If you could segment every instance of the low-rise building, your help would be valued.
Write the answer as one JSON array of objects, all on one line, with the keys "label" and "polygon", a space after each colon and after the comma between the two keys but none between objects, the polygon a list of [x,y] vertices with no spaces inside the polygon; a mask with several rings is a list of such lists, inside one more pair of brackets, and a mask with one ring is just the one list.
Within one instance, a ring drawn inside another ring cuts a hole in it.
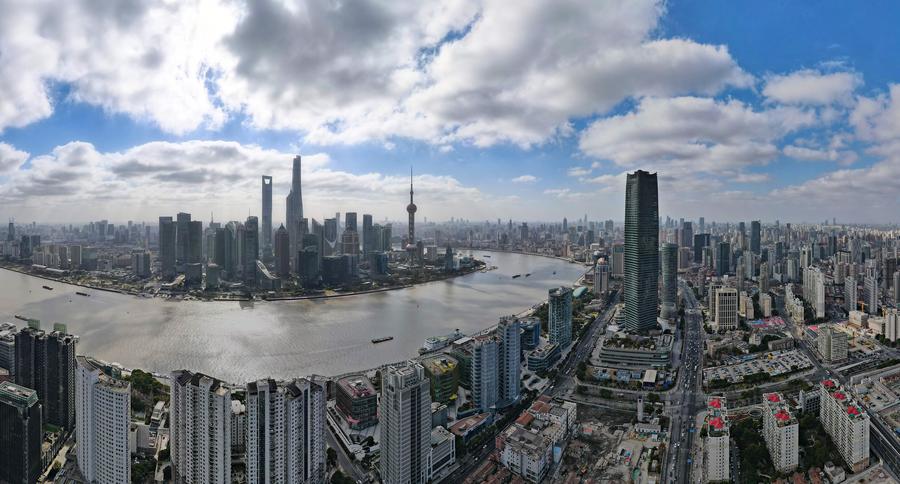
[{"label": "low-rise building", "polygon": [[657,369],[669,366],[674,339],[672,335],[666,334],[658,336],[645,336],[619,333],[614,336],[606,338],[601,344],[599,352],[599,359],[601,366],[620,369]]},{"label": "low-rise building", "polygon": [[454,463],[456,459],[455,452],[455,436],[450,432],[440,425],[432,429],[431,434],[430,476],[437,476],[442,470]]},{"label": "low-rise building", "polygon": [[570,402],[558,404],[543,395],[530,408],[519,416],[516,421],[501,432],[496,441],[501,464],[528,482],[537,483],[544,479],[553,462],[553,448],[564,447],[565,441],[575,426],[576,414],[576,405]]},{"label": "low-rise building", "polygon": [[868,467],[869,463],[870,443],[870,420],[868,415],[856,401],[850,392],[846,391],[834,379],[825,379],[821,384],[820,420],[823,426],[847,464],[851,467],[852,472],[856,473]]},{"label": "low-rise building", "polygon": [[796,469],[798,462],[799,440],[799,428],[797,419],[793,416],[781,393],[765,393],[763,397],[763,434],[775,469],[781,473],[787,473]]},{"label": "low-rise building", "polygon": [[359,430],[374,426],[377,422],[378,405],[377,401],[378,397],[374,387],[365,375],[351,375],[338,380],[336,386],[336,406],[352,430]]},{"label": "low-rise building", "polygon": [[549,343],[538,348],[530,353],[527,358],[527,366],[530,371],[535,372],[545,371],[551,367],[560,359],[561,354],[561,350],[558,344],[554,343]]},{"label": "low-rise building", "polygon": [[424,358],[421,362],[430,381],[430,391],[433,402],[440,402],[450,405],[457,399],[458,375],[458,363],[456,359],[448,355],[440,354]]}]

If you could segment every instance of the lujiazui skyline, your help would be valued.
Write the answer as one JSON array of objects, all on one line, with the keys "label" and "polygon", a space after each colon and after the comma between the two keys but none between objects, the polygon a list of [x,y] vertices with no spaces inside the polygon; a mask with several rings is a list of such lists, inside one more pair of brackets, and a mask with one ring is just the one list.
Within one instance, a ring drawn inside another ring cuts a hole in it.
[{"label": "lujiazui skyline", "polygon": [[310,3],[263,0],[93,5],[88,2],[34,2],[4,10],[0,23],[0,185],[0,217],[25,221],[150,220],[179,210],[237,220],[258,211],[258,176],[272,174],[277,198],[286,195],[293,155],[304,155],[305,209],[313,217],[366,208],[380,219],[403,220],[408,167],[415,166],[418,202],[428,220],[475,219],[555,220],[586,214],[592,219],[621,218],[625,172],[642,169],[660,173],[661,214],[729,221],[753,218],[799,222],[829,219],[850,223],[896,223],[900,175],[900,73],[894,61],[900,38],[892,22],[899,7],[822,2],[813,10],[802,5],[632,1],[626,2],[536,1],[514,6],[505,1]]}]

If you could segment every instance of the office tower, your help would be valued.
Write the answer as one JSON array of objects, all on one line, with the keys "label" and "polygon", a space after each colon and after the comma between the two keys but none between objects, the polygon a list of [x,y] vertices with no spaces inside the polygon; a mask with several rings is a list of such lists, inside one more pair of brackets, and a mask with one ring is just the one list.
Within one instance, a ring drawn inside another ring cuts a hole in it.
[{"label": "office tower", "polygon": [[52,332],[48,334],[39,329],[36,325],[21,329],[15,336],[15,383],[35,390],[43,409],[43,422],[69,430],[73,428],[75,421],[74,381],[75,375],[75,358],[77,337],[66,333],[66,326],[57,324]]},{"label": "office tower", "polygon": [[97,361],[79,355],[76,359],[77,372],[76,377],[76,413],[77,462],[80,470],[87,482],[102,484],[115,484],[131,482],[131,467],[129,447],[129,433],[131,417],[131,390],[130,383],[104,372],[104,366]]},{"label": "office tower", "polygon": [[15,366],[16,361],[15,350],[15,336],[17,332],[16,326],[11,323],[0,323],[0,367],[7,370],[9,376],[13,377],[16,373]]},{"label": "office tower", "polygon": [[673,243],[664,243],[660,250],[662,262],[662,286],[661,309],[660,317],[664,319],[674,319],[677,315],[677,274],[678,266],[677,262],[678,250],[678,246]]},{"label": "office tower", "polygon": [[823,426],[846,463],[850,466],[853,473],[858,473],[869,466],[870,442],[870,417],[855,400],[850,392],[845,390],[834,379],[825,379],[820,386],[820,410],[819,419]]},{"label": "office tower", "polygon": [[879,288],[877,282],[877,277],[873,274],[867,274],[864,279],[864,293],[867,313],[872,314],[878,314],[879,308]]},{"label": "office tower", "polygon": [[693,262],[697,264],[702,264],[703,260],[703,249],[709,246],[710,242],[710,235],[705,233],[701,233],[693,235]]},{"label": "office tower", "polygon": [[346,212],[344,216],[345,218],[345,224],[344,231],[351,231],[358,232],[357,217],[357,212]]},{"label": "office tower", "polygon": [[187,213],[178,213],[176,217],[176,267],[180,267],[187,263],[190,253],[190,230],[191,214]]},{"label": "office tower", "polygon": [[621,243],[615,243],[612,247],[611,269],[613,277],[623,277],[624,271],[624,262],[625,246]]},{"label": "office tower", "polygon": [[513,317],[502,318],[497,328],[497,334],[500,340],[499,377],[499,398],[504,404],[508,405],[518,400],[520,392],[521,380],[520,372],[521,344],[520,324],[518,319]]},{"label": "office tower", "polygon": [[892,292],[894,304],[900,307],[900,271],[895,271],[893,274]]},{"label": "office tower", "polygon": [[730,481],[730,423],[728,418],[725,397],[708,397],[707,404],[707,412],[704,423],[706,434],[704,445],[704,457],[707,482]]},{"label": "office tower", "polygon": [[595,263],[594,270],[594,275],[593,284],[594,294],[597,296],[605,295],[609,290],[609,284],[610,268],[606,261],[599,260]]},{"label": "office tower", "polygon": [[770,287],[769,278],[769,262],[761,262],[759,265],[759,277],[758,277],[760,293],[767,293]]},{"label": "office tower", "polygon": [[716,290],[715,293],[714,328],[716,331],[737,329],[738,323],[738,291],[734,288],[728,288],[724,287]]},{"label": "office tower", "polygon": [[231,418],[232,411],[231,392],[218,380],[200,373],[193,373],[186,370],[172,372],[170,382],[170,436],[169,445],[175,482],[206,484],[216,483],[231,484]]},{"label": "office tower", "polygon": [[762,400],[764,406],[763,413],[763,433],[774,467],[779,473],[786,474],[791,472],[798,466],[799,434],[799,427],[797,419],[793,416],[789,407],[780,393],[764,393]]},{"label": "office tower", "polygon": [[500,350],[498,340],[489,337],[477,340],[472,347],[472,358],[470,371],[472,398],[476,407],[483,411],[487,411],[496,405],[499,398],[499,366]]},{"label": "office tower", "polygon": [[857,310],[858,306],[858,301],[857,282],[855,278],[849,276],[844,279],[844,294],[845,308],[848,313],[851,311]]},{"label": "office tower", "polygon": [[167,216],[159,218],[159,256],[162,278],[166,279],[170,279],[176,275],[176,257],[177,247],[176,226],[171,217]]},{"label": "office tower", "polygon": [[74,245],[69,247],[70,268],[76,270],[81,268],[82,264],[82,247],[79,245]]},{"label": "office tower", "polygon": [[247,425],[246,468],[248,484],[259,484],[277,482],[288,484],[324,483],[326,478],[326,447],[325,440],[326,390],[324,381],[303,378],[283,383],[277,383],[271,379],[252,382],[247,385]]},{"label": "office tower", "polygon": [[0,433],[0,482],[29,484],[36,482],[42,471],[41,448],[43,439],[42,428],[42,410],[36,391],[11,383],[0,383]]},{"label": "office tower", "polygon": [[761,226],[760,221],[751,221],[750,244],[750,250],[753,254],[760,255],[761,237]]},{"label": "office tower", "polygon": [[421,363],[425,369],[426,376],[430,383],[430,394],[432,402],[436,402],[452,406],[457,399],[458,395],[458,387],[459,363],[457,359],[444,353],[436,353],[422,358]]},{"label": "office tower", "polygon": [[335,255],[339,252],[338,241],[337,219],[335,218],[324,219],[323,230],[323,235],[324,245],[322,255],[323,257]]},{"label": "office tower", "polygon": [[891,342],[895,342],[900,336],[900,310],[893,308],[886,310],[884,316],[884,328],[883,332],[886,339]]},{"label": "office tower", "polygon": [[372,214],[363,214],[363,227],[362,236],[363,254],[364,258],[368,258],[369,253],[374,251],[374,235]]},{"label": "office tower", "polygon": [[187,257],[187,262],[193,264],[202,263],[202,248],[203,236],[202,221],[190,221],[188,225],[188,231],[189,245]]},{"label": "office tower", "polygon": [[408,246],[415,246],[415,215],[417,208],[413,200],[413,180],[412,167],[410,173],[410,202],[407,207],[408,217]]},{"label": "office tower", "polygon": [[409,362],[389,366],[382,372],[381,397],[379,404],[380,432],[380,471],[382,482],[389,483],[424,484],[429,480],[429,468],[431,421],[431,400],[429,394],[429,385],[423,366],[410,360]]},{"label": "office tower", "polygon": [[825,275],[816,267],[805,267],[804,271],[803,280],[804,299],[812,306],[815,318],[823,318],[825,315]]},{"label": "office tower", "polygon": [[847,334],[837,330],[830,324],[818,326],[818,332],[817,343],[818,351],[824,362],[831,363],[846,360],[848,353],[848,343]]},{"label": "office tower", "polygon": [[365,375],[359,374],[344,377],[338,380],[335,384],[336,389],[335,406],[352,430],[361,430],[374,426],[378,421],[378,394],[369,379]]},{"label": "office tower", "polygon": [[341,246],[341,254],[352,256],[358,258],[359,254],[359,234],[356,230],[346,229],[341,236],[342,241]]},{"label": "office tower", "polygon": [[298,154],[293,160],[292,179],[291,190],[286,200],[286,221],[290,242],[290,249],[289,251],[292,262],[297,256],[301,234],[300,233],[300,222],[303,217],[303,211],[301,185],[301,158]]},{"label": "office tower", "polygon": [[571,288],[567,287],[560,287],[549,290],[548,309],[548,326],[549,342],[559,344],[561,351],[568,347],[572,341],[572,327],[573,293]]},{"label": "office tower", "polygon": [[659,225],[657,175],[640,170],[627,175],[625,211],[624,283],[625,316],[624,329],[634,332],[650,330],[656,326],[658,277],[659,273]]},{"label": "office tower", "polygon": [[276,274],[278,277],[285,278],[289,277],[290,273],[290,238],[287,230],[286,230],[282,224],[277,230],[275,234],[275,260]]},{"label": "office tower", "polygon": [[688,221],[683,224],[681,228],[681,237],[677,244],[681,247],[691,247],[693,240],[694,236],[692,226],[692,222]]},{"label": "office tower", "polygon": [[263,261],[270,261],[272,257],[273,244],[272,239],[273,234],[272,217],[272,177],[264,174],[261,179],[262,201],[261,240]]},{"label": "office tower", "polygon": [[760,308],[762,312],[762,317],[767,318],[772,316],[772,297],[767,293],[762,293],[759,297],[759,302]]},{"label": "office tower", "polygon": [[722,277],[730,272],[731,258],[731,245],[727,242],[719,242],[716,246],[716,254],[715,267],[717,276]]},{"label": "office tower", "polygon": [[9,242],[11,242],[15,240],[15,226],[13,221],[9,221],[8,225],[7,240]]},{"label": "office tower", "polygon": [[254,216],[249,216],[244,225],[241,263],[243,268],[243,278],[246,284],[255,281],[256,273],[256,261],[258,260],[259,248],[259,243],[258,238],[259,234],[258,227],[258,219]]}]

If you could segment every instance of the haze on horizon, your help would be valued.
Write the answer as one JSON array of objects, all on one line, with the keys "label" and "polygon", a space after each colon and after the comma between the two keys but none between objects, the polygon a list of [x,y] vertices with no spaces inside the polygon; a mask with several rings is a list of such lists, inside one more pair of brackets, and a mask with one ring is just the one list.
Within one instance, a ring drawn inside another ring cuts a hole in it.
[{"label": "haze on horizon", "polygon": [[372,213],[376,219],[404,220],[409,166],[414,166],[418,214],[429,219],[515,220],[622,219],[626,173],[639,168],[660,173],[660,214],[689,218],[795,222],[900,223],[900,66],[892,60],[900,50],[899,5],[758,2],[535,0],[530,1],[470,0],[399,2],[228,1],[224,0],[95,2],[76,0],[69,2],[0,3],[0,215],[23,222],[81,222],[100,219],[148,221],[180,211],[227,221],[260,214],[260,175],[274,176],[275,224],[283,220],[293,155],[303,154],[304,213],[319,219],[346,211]]}]

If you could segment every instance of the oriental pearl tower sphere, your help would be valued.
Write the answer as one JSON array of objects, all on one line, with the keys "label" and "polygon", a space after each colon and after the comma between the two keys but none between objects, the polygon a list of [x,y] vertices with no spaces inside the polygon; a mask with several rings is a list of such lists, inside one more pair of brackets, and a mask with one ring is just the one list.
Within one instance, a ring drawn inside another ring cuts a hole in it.
[{"label": "oriental pearl tower sphere", "polygon": [[413,200],[413,178],[412,167],[410,170],[410,202],[406,209],[408,213],[408,243],[406,247],[407,252],[409,253],[410,261],[413,261],[413,256],[417,249],[415,241],[415,215],[417,208]]}]

